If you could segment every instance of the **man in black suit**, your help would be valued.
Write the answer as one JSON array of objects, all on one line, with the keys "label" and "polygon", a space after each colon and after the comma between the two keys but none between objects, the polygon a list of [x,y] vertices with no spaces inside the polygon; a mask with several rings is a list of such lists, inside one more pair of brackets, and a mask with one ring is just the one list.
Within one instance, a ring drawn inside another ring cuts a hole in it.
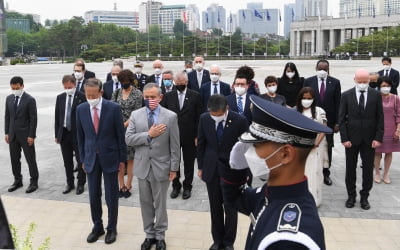
[{"label": "man in black suit", "polygon": [[183,73],[184,71],[187,75],[188,74],[193,71],[193,61],[189,60],[185,60],[184,67]]},{"label": "man in black suit", "polygon": [[[317,74],[304,80],[304,86],[313,88],[315,96],[316,105],[324,109],[326,113],[327,120],[327,124],[336,134],[339,130],[339,124],[338,120],[341,95],[341,85],[339,80],[329,75],[329,63],[326,59],[322,59],[317,62],[316,67]],[[334,134],[326,134],[326,138],[328,146],[328,152],[329,166],[323,166],[324,183],[327,185],[332,185],[332,181],[330,177],[330,168],[332,160],[332,149],[334,146]]]},{"label": "man in black suit", "polygon": [[227,96],[231,94],[231,90],[230,85],[226,83],[219,80],[221,76],[221,71],[219,66],[217,65],[212,65],[210,69],[210,76],[211,78],[209,82],[204,83],[201,87],[199,91],[201,96],[203,108],[203,112],[207,112],[207,107],[208,99],[209,99],[211,95],[217,94],[221,94],[222,95]]},{"label": "man in black suit", "polygon": [[35,148],[34,142],[36,137],[37,121],[37,113],[36,102],[33,97],[23,90],[24,86],[23,80],[20,76],[16,76],[11,79],[10,84],[12,92],[6,99],[5,116],[5,141],[9,146],[14,183],[9,187],[8,191],[12,192],[23,186],[21,171],[21,147],[23,151],[28,164],[30,176],[30,184],[26,190],[26,193],[31,193],[38,189],[38,181],[39,175],[36,161]]},{"label": "man in black suit", "polygon": [[103,87],[103,98],[110,100],[114,91],[121,88],[121,84],[118,80],[118,75],[122,70],[122,68],[118,65],[114,65],[111,70],[111,77],[112,79],[106,82]]},{"label": "man in black suit", "polygon": [[62,80],[62,82],[65,92],[58,95],[56,100],[55,111],[55,142],[60,145],[63,158],[66,176],[67,184],[62,194],[67,194],[75,188],[74,181],[74,176],[73,172],[74,168],[73,156],[75,153],[75,158],[78,164],[78,174],[77,178],[78,180],[76,194],[82,194],[84,190],[84,186],[86,182],[86,175],[81,164],[77,142],[76,121],[76,109],[78,105],[86,101],[85,95],[81,92],[76,90],[76,81],[74,77],[70,75],[65,75]]},{"label": "man in black suit", "polygon": [[171,70],[167,70],[162,73],[162,84],[161,89],[165,95],[165,93],[168,93],[172,91],[175,90],[173,83],[173,72]]},{"label": "man in black suit", "polygon": [[382,60],[383,68],[382,70],[378,72],[380,76],[387,76],[392,79],[393,84],[391,88],[391,93],[397,95],[397,88],[399,85],[399,71],[396,70],[391,67],[392,65],[392,61],[390,57],[383,57]]},{"label": "man in black suit", "polygon": [[147,77],[146,82],[146,84],[151,82],[152,83],[156,83],[162,90],[163,94],[165,94],[165,88],[163,87],[162,74],[164,68],[163,64],[161,60],[156,60],[153,62],[153,66],[154,74],[151,75]]},{"label": "man in black suit", "polygon": [[83,93],[84,93],[84,85],[87,79],[89,79],[90,78],[85,78],[85,72],[86,72],[85,68],[85,64],[81,64],[78,63],[74,64],[73,73],[73,74],[77,82],[77,90]]},{"label": "man in black suit", "polygon": [[82,58],[78,58],[75,60],[75,64],[82,64],[84,65],[84,78],[87,79],[94,78],[96,77],[94,72],[90,71],[85,69],[86,68],[85,66],[85,62]]},{"label": "man in black suit", "polygon": [[[113,66],[119,66],[122,71],[123,68],[123,63],[122,59],[114,59],[113,64]],[[108,73],[107,72],[106,81],[107,82],[111,80],[115,80],[115,76],[114,79],[113,79],[112,75],[112,71]]]},{"label": "man in black suit", "polygon": [[203,84],[211,81],[209,71],[205,69],[204,68],[204,63],[205,65],[204,59],[202,56],[198,56],[194,58],[194,68],[195,70],[188,73],[188,88],[194,90],[198,92]]},{"label": "man in black suit", "polygon": [[235,93],[232,94],[226,97],[227,98],[227,102],[230,110],[234,111],[244,116],[247,120],[249,125],[251,124],[252,120],[252,116],[250,108],[251,103],[249,98],[250,96],[247,92],[249,88],[249,84],[245,76],[243,75],[236,75],[235,78],[233,88],[234,86]]},{"label": "man in black suit", "polygon": [[374,90],[368,86],[369,82],[369,72],[363,69],[356,70],[354,80],[356,83],[356,87],[349,89],[342,94],[339,113],[339,119],[341,142],[345,148],[346,160],[346,176],[345,180],[348,196],[345,206],[348,208],[354,207],[356,195],[356,169],[358,156],[359,152],[362,162],[362,188],[360,192],[361,199],[360,200],[361,208],[365,210],[371,209],[368,201],[368,197],[373,183],[373,169],[375,148],[380,146],[382,141],[384,130],[384,121],[382,103],[382,99],[380,93]]},{"label": "man in black suit", "polygon": [[185,178],[181,185],[180,178],[180,171],[178,170],[177,175],[172,184],[173,189],[170,195],[171,198],[177,198],[183,185],[183,191],[182,198],[187,199],[191,197],[191,193],[194,171],[194,163],[196,156],[196,147],[198,127],[199,118],[201,113],[201,102],[200,95],[195,91],[186,88],[188,81],[186,73],[180,72],[174,76],[175,86],[175,90],[165,94],[162,100],[161,105],[174,112],[178,115],[178,122],[180,138],[180,144],[182,151],[182,155],[184,163],[184,174]]},{"label": "man in black suit", "polygon": [[211,230],[214,243],[209,249],[216,250],[223,248],[227,250],[232,250],[236,235],[237,223],[237,210],[224,204],[224,198],[221,186],[221,179],[227,178],[230,179],[235,179],[237,172],[231,169],[229,163],[230,153],[239,136],[247,130],[248,126],[247,120],[242,116],[232,111],[228,111],[227,102],[225,96],[216,94],[210,97],[207,105],[209,112],[203,113],[200,117],[198,135],[197,155],[198,161],[198,175],[206,184],[210,204],[211,222]]},{"label": "man in black suit", "polygon": [[143,88],[146,83],[146,82],[148,75],[142,73],[143,67],[143,63],[139,61],[136,61],[134,65],[134,73],[135,79],[134,83],[136,88],[141,89],[139,90],[143,91]]}]

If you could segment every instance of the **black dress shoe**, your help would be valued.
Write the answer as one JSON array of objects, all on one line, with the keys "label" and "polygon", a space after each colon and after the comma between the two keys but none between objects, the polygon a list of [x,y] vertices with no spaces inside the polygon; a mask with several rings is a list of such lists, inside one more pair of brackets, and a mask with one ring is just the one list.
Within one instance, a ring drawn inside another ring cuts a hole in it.
[{"label": "black dress shoe", "polygon": [[355,204],[355,196],[349,196],[345,203],[345,206],[348,208],[353,208]]},{"label": "black dress shoe", "polygon": [[105,233],[104,229],[100,229],[102,230],[92,230],[92,232],[88,235],[87,240],[88,243],[92,243],[97,241],[99,237],[105,234]]},{"label": "black dress shoe", "polygon": [[141,245],[141,250],[150,250],[152,246],[152,245],[156,244],[157,240],[153,238],[146,238],[142,244]]},{"label": "black dress shoe", "polygon": [[156,243],[156,250],[166,250],[166,245],[165,240],[157,240]]},{"label": "black dress shoe", "polygon": [[110,244],[116,241],[116,237],[117,233],[115,230],[107,230],[107,233],[105,237],[105,242],[106,244]]},{"label": "black dress shoe", "polygon": [[234,248],[231,244],[231,246],[226,246],[225,245],[224,250],[234,250]]},{"label": "black dress shoe", "polygon": [[23,186],[23,185],[22,181],[16,181],[8,188],[8,192],[12,192]]},{"label": "black dress shoe", "polygon": [[183,192],[182,197],[184,200],[189,199],[191,196],[191,190],[187,189],[186,188]]},{"label": "black dress shoe", "polygon": [[84,191],[84,185],[78,185],[76,190],[76,194],[79,195],[83,193]]},{"label": "black dress shoe", "polygon": [[360,201],[361,208],[365,210],[369,210],[370,209],[370,205],[367,199],[368,198],[361,198]]},{"label": "black dress shoe", "polygon": [[221,249],[221,248],[220,244],[214,243],[210,246],[209,250],[217,250]]},{"label": "black dress shoe", "polygon": [[170,197],[173,199],[177,198],[180,192],[180,189],[173,189],[171,192]]},{"label": "black dress shoe", "polygon": [[332,180],[331,179],[328,175],[324,175],[324,184],[328,185],[328,186],[332,185]]},{"label": "black dress shoe", "polygon": [[31,183],[25,191],[27,193],[31,193],[37,190],[38,189],[38,185],[35,183]]},{"label": "black dress shoe", "polygon": [[74,185],[67,185],[63,191],[63,192],[61,193],[66,194],[72,191],[75,187]]}]

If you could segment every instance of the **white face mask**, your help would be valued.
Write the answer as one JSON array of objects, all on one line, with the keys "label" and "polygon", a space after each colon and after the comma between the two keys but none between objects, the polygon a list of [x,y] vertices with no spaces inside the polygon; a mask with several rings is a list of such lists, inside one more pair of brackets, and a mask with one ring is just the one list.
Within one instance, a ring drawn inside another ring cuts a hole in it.
[{"label": "white face mask", "polygon": [[390,70],[391,69],[391,65],[383,65],[383,70]]},{"label": "white face mask", "polygon": [[363,91],[367,90],[368,86],[369,86],[368,83],[356,83],[357,88],[361,91]]},{"label": "white face mask", "polygon": [[244,95],[247,91],[248,90],[244,87],[239,86],[234,88],[237,95],[241,96]]},{"label": "white face mask", "polygon": [[162,72],[161,68],[154,68],[154,72],[156,75],[160,75]]},{"label": "white face mask", "polygon": [[323,70],[319,70],[318,72],[317,70],[317,77],[320,78],[326,78],[328,74],[327,71]]},{"label": "white face mask", "polygon": [[118,82],[118,76],[116,75],[112,75],[112,79],[114,82]]},{"label": "white face mask", "polygon": [[212,82],[217,82],[219,79],[219,75],[215,74],[210,74],[210,78]]},{"label": "white face mask", "polygon": [[225,114],[221,116],[216,116],[210,115],[213,120],[217,123],[219,123],[225,119]]},{"label": "white face mask", "polygon": [[142,68],[140,67],[134,67],[134,70],[135,74],[140,74],[142,72]]},{"label": "white face mask", "polygon": [[74,72],[74,75],[77,80],[81,80],[83,77],[83,73],[81,72]]},{"label": "white face mask", "polygon": [[295,73],[296,72],[286,72],[286,76],[291,79],[292,78],[294,77]]},{"label": "white face mask", "polygon": [[311,107],[312,103],[313,103],[313,99],[303,99],[301,100],[302,106],[305,108],[307,108]]},{"label": "white face mask", "polygon": [[390,93],[391,87],[381,87],[380,89],[381,93],[386,95]]},{"label": "white face mask", "polygon": [[203,68],[203,64],[201,63],[196,63],[198,64],[194,64],[196,65],[194,66],[197,71],[201,71]]},{"label": "white face mask", "polygon": [[68,95],[73,95],[75,93],[75,89],[77,88],[73,88],[69,89],[65,89],[65,93]]},{"label": "white face mask", "polygon": [[275,93],[277,89],[277,86],[275,85],[273,86],[267,87],[268,92],[272,94],[276,94]]},{"label": "white face mask", "polygon": [[189,73],[193,71],[193,69],[191,68],[187,68],[185,69],[187,74],[188,73]]},{"label": "white face mask", "polygon": [[20,97],[22,95],[22,91],[24,90],[20,89],[18,90],[11,90],[11,93],[15,95],[16,96]]},{"label": "white face mask", "polygon": [[267,160],[273,157],[276,153],[280,151],[280,149],[284,147],[282,146],[280,147],[268,156],[263,159],[258,156],[255,150],[254,146],[248,149],[244,156],[245,156],[246,160],[253,175],[262,178],[262,176],[266,176],[271,171],[283,165],[284,164],[280,163],[274,166],[269,167],[266,163]]},{"label": "white face mask", "polygon": [[98,103],[99,105],[100,99],[101,98],[98,98],[94,99],[87,99],[87,101],[92,109],[94,107],[97,106]]}]

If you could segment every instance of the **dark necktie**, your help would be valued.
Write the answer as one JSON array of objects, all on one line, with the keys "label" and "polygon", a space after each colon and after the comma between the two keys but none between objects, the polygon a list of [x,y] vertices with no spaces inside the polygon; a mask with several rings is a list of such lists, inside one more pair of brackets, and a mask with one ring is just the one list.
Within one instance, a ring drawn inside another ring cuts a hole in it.
[{"label": "dark necktie", "polygon": [[385,70],[385,72],[384,76],[388,76],[388,70]]},{"label": "dark necktie", "polygon": [[218,94],[217,85],[218,84],[213,84],[214,86],[213,94]]},{"label": "dark necktie", "polygon": [[98,109],[97,107],[93,107],[93,123],[96,134],[98,133],[99,125],[99,118]]},{"label": "dark necktie", "polygon": [[67,109],[66,112],[66,127],[68,131],[71,131],[71,109],[72,109],[71,107],[72,95],[68,95]]},{"label": "dark necktie", "polygon": [[219,121],[216,132],[218,142],[221,142],[223,134],[223,121],[221,121],[220,123]]},{"label": "dark necktie", "polygon": [[157,76],[155,77],[156,83],[158,86],[159,84],[159,76]]},{"label": "dark necktie", "polygon": [[20,96],[15,96],[14,107],[15,114],[17,112],[19,97]]},{"label": "dark necktie", "polygon": [[237,104],[238,112],[239,114],[243,114],[243,109],[242,96],[239,96],[238,99]]},{"label": "dark necktie", "polygon": [[81,85],[82,82],[80,81],[78,81],[78,91],[80,91],[82,86]]},{"label": "dark necktie", "polygon": [[325,85],[324,78],[321,78],[321,79],[320,94],[319,92],[321,101],[322,102],[324,101],[325,93]]},{"label": "dark necktie", "polygon": [[151,111],[148,116],[148,126],[149,128],[153,126],[154,122],[154,111]]},{"label": "dark necktie", "polygon": [[358,104],[361,111],[364,111],[364,103],[365,101],[364,96],[364,92],[366,91],[360,91],[359,104]]},{"label": "dark necktie", "polygon": [[115,89],[119,89],[119,82],[116,82],[115,85]]}]

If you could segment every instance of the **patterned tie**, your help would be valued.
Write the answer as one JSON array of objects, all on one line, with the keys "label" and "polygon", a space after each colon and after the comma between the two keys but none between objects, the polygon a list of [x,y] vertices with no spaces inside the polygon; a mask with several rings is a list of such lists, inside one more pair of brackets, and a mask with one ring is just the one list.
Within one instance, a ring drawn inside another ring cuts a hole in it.
[{"label": "patterned tie", "polygon": [[325,85],[324,78],[321,78],[321,79],[320,94],[319,92],[321,101],[322,102],[324,101],[325,93]]},{"label": "patterned tie", "polygon": [[153,126],[154,122],[154,111],[151,111],[148,116],[148,126],[149,128]]},{"label": "patterned tie", "polygon": [[71,105],[72,99],[72,95],[68,95],[67,109],[66,112],[66,127],[68,131],[71,131],[71,109],[72,109]]},{"label": "patterned tie", "polygon": [[221,142],[223,134],[223,129],[224,131],[223,125],[223,121],[221,121],[220,123],[219,121],[216,132],[218,142]]},{"label": "patterned tie", "polygon": [[217,85],[218,84],[213,84],[214,86],[213,94],[218,94]]},{"label": "patterned tie", "polygon": [[238,112],[239,114],[243,114],[243,109],[242,96],[239,96],[238,99],[237,104]]},{"label": "patterned tie", "polygon": [[364,92],[366,91],[360,91],[359,103],[358,105],[361,111],[364,111],[364,103],[365,101],[364,96]]},{"label": "patterned tie", "polygon": [[19,97],[20,96],[15,96],[14,107],[15,114],[17,112]]},{"label": "patterned tie", "polygon": [[159,85],[159,78],[161,77],[157,76],[155,78],[157,85]]},{"label": "patterned tie", "polygon": [[99,118],[98,109],[97,107],[93,107],[93,123],[96,134],[98,133],[99,125]]}]

